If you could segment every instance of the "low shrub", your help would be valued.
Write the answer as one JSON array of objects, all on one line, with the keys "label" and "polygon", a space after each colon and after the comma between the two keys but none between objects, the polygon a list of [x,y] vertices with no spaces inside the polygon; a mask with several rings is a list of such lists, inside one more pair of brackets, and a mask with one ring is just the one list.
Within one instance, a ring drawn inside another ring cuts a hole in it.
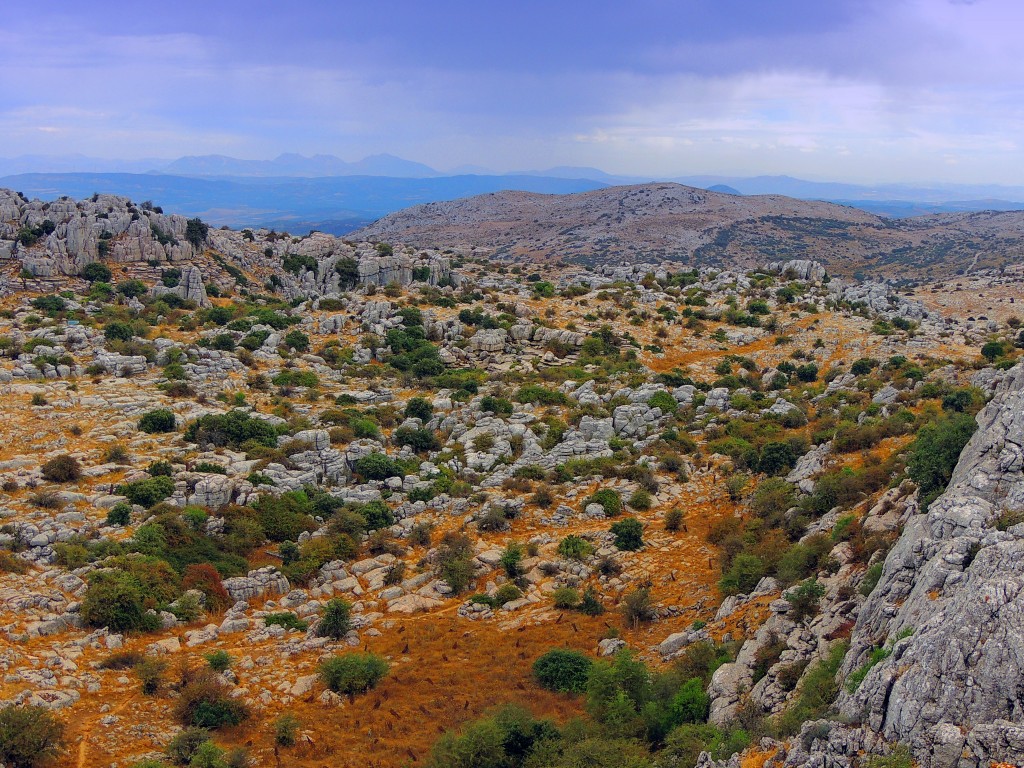
[{"label": "low shrub", "polygon": [[77,459],[70,455],[64,454],[48,461],[42,465],[41,470],[43,478],[51,482],[60,483],[72,482],[80,479],[82,474],[81,466]]},{"label": "low shrub", "polygon": [[539,684],[546,689],[560,692],[581,693],[586,690],[588,677],[593,664],[592,660],[586,655],[578,651],[567,649],[553,649],[540,656],[532,666],[533,675]]},{"label": "low shrub", "polygon": [[343,655],[337,655],[324,661],[320,667],[320,677],[324,684],[334,692],[352,695],[372,689],[388,674],[389,663],[383,658],[371,653],[352,653]]}]

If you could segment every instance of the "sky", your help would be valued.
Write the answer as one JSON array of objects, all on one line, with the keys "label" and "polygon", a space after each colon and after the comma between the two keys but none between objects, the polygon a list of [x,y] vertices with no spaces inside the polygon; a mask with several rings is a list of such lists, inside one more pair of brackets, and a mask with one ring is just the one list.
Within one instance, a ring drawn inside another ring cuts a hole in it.
[{"label": "sky", "polygon": [[804,178],[871,183],[900,181],[1024,184],[1024,56],[1019,52],[1024,6],[1020,0],[530,0],[413,0],[335,1],[185,0],[147,4],[117,0],[55,0],[44,5],[8,3],[0,32],[0,156],[43,154],[129,159],[218,154],[265,160],[286,152],[333,154],[351,161],[379,152],[399,155],[446,171],[471,164],[503,172],[565,165],[598,167],[612,173],[658,176],[787,174]]}]

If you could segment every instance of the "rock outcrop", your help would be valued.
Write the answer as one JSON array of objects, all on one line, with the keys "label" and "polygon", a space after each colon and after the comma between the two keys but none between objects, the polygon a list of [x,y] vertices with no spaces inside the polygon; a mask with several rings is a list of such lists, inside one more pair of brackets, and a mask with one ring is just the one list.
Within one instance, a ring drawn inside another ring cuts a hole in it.
[{"label": "rock outcrop", "polygon": [[881,580],[861,609],[842,671],[847,676],[868,664],[873,652],[883,648],[888,656],[871,666],[856,689],[842,692],[837,706],[846,721],[862,723],[858,729],[834,725],[839,734],[815,745],[810,754],[790,755],[786,765],[853,765],[855,750],[866,745],[907,744],[922,768],[981,768],[1000,761],[1018,761],[1024,752],[1024,526],[1004,524],[1024,509],[1024,364],[1007,373],[993,399],[978,416],[979,429],[964,449],[945,493],[922,514],[912,515],[885,562]]}]

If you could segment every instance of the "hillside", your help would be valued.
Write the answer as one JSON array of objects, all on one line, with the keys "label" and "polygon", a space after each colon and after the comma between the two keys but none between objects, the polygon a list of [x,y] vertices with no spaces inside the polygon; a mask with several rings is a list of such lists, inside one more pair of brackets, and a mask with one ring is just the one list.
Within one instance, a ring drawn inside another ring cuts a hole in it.
[{"label": "hillside", "polygon": [[767,262],[814,258],[838,275],[869,274],[886,275],[902,279],[940,276],[975,267],[996,267],[1024,259],[1024,212],[946,214],[894,220],[836,204],[799,200],[778,195],[738,196],[665,183],[605,188],[566,196],[503,192],[417,206],[394,213],[351,234],[353,238],[401,242],[416,246],[470,245],[488,248],[497,259],[558,260],[584,264],[665,261],[694,266],[753,266]]},{"label": "hillside", "polygon": [[[1001,683],[1020,678],[1024,495],[1020,442],[1024,396],[1023,266],[895,291],[885,283],[826,279],[823,265],[806,259],[742,269],[665,269],[654,263],[608,266],[509,265],[454,246],[434,249],[260,230],[231,231],[110,194],[47,203],[0,189],[0,705],[0,762],[19,768],[322,768],[579,768],[804,768],[809,765],[941,768],[987,768],[1020,755],[1024,691]],[[869,227],[874,217],[821,204],[817,210]],[[771,200],[780,217],[793,201]]]}]

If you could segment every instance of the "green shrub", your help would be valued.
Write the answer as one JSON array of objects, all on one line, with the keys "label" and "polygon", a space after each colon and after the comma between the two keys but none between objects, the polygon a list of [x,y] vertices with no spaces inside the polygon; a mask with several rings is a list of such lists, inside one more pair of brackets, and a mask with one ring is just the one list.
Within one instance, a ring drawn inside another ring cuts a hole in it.
[{"label": "green shrub", "polygon": [[859,588],[860,594],[866,597],[870,595],[880,580],[883,572],[884,563],[880,561],[870,566],[866,572]]},{"label": "green shrub", "polygon": [[601,505],[607,516],[612,517],[619,515],[622,510],[622,502],[621,497],[616,490],[608,488],[601,488],[585,500],[585,505],[596,504]]},{"label": "green shrub", "polygon": [[400,468],[394,460],[382,453],[372,453],[358,459],[355,464],[355,471],[364,478],[368,480],[381,480],[402,475]]},{"label": "green shrub", "polygon": [[171,478],[164,476],[158,476],[135,481],[118,486],[117,493],[126,497],[132,503],[148,508],[153,506],[174,493],[174,482]]},{"label": "green shrub", "polygon": [[10,704],[0,709],[0,762],[11,768],[34,768],[57,756],[62,748],[65,726],[49,710],[40,706],[23,706]]},{"label": "green shrub", "polygon": [[709,713],[710,705],[710,697],[705,691],[704,682],[699,678],[690,678],[681,686],[672,700],[670,708],[672,722],[677,723],[702,723],[706,721]]},{"label": "green shrub", "polygon": [[520,599],[524,593],[514,584],[509,582],[499,587],[495,593],[494,598],[495,604],[499,606]]},{"label": "green shrub", "polygon": [[587,615],[596,616],[603,614],[605,610],[604,606],[601,602],[596,591],[592,587],[588,587],[584,592],[582,599],[578,607],[579,611]]},{"label": "green shrub", "polygon": [[615,545],[619,550],[634,551],[640,549],[643,545],[643,525],[636,517],[630,517],[623,520],[613,523],[610,528],[610,532],[615,536]]},{"label": "green shrub", "polygon": [[421,397],[415,397],[409,400],[404,411],[404,415],[408,418],[419,418],[422,422],[426,422],[431,419],[433,412],[433,406],[425,399]]},{"label": "green shrub", "polygon": [[138,428],[142,431],[152,434],[159,433],[168,433],[173,432],[176,428],[176,420],[173,412],[166,409],[156,409],[146,413],[139,419]]},{"label": "green shrub", "polygon": [[275,745],[279,747],[291,747],[296,744],[300,725],[299,721],[292,713],[285,713],[277,718],[273,723]]},{"label": "green shrub", "polygon": [[576,589],[569,587],[562,587],[554,590],[552,597],[553,603],[556,608],[563,609],[574,609],[579,607],[581,599],[579,593]]},{"label": "green shrub", "polygon": [[515,541],[507,545],[500,558],[500,564],[503,568],[510,579],[514,579],[520,577],[520,564],[523,558],[523,547]]},{"label": "green shrub", "polygon": [[82,269],[80,276],[91,283],[102,282],[109,283],[112,277],[112,273],[107,266],[99,262],[91,262]]},{"label": "green shrub", "polygon": [[945,418],[923,425],[908,452],[907,474],[919,485],[922,511],[944,491],[963,449],[977,428],[976,419],[965,413],[952,413]]},{"label": "green shrub", "polygon": [[678,404],[673,396],[667,392],[663,391],[658,391],[647,400],[647,405],[654,409],[656,407],[661,409],[663,413],[670,414],[675,413]]},{"label": "green shrub", "polygon": [[329,637],[336,640],[345,636],[352,629],[351,611],[352,607],[350,603],[340,598],[333,598],[324,605],[320,622],[317,627],[317,635],[321,637]]},{"label": "green shrub", "polygon": [[562,539],[559,543],[557,550],[558,555],[566,559],[579,560],[583,560],[593,554],[595,548],[590,543],[581,537],[574,534],[570,534]]},{"label": "green shrub", "polygon": [[375,687],[388,672],[389,664],[384,658],[371,653],[353,653],[342,655],[337,655],[324,661],[320,666],[320,678],[328,688],[337,693],[353,694],[365,692]]},{"label": "green shrub", "polygon": [[538,683],[546,689],[560,692],[581,693],[586,690],[587,682],[593,663],[588,656],[578,651],[558,648],[548,651],[535,661],[532,668],[533,674]]},{"label": "green shrub", "polygon": [[228,652],[223,650],[218,650],[206,655],[205,658],[210,668],[217,672],[224,672],[231,666],[232,658]]},{"label": "green shrub", "polygon": [[792,606],[790,617],[793,621],[798,623],[809,617],[816,615],[819,605],[820,598],[824,595],[826,588],[813,578],[802,583],[795,589],[786,594],[785,598]]},{"label": "green shrub", "polygon": [[723,575],[719,582],[719,588],[724,595],[749,594],[766,574],[766,569],[760,557],[746,553],[740,553],[734,557],[728,569]]},{"label": "green shrub", "polygon": [[241,448],[242,444],[251,441],[257,444],[272,448],[277,446],[277,432],[269,422],[252,416],[244,411],[235,409],[226,414],[209,414],[190,423],[185,432],[184,436],[187,441],[199,444],[211,444],[217,447]]},{"label": "green shrub", "polygon": [[106,627],[115,632],[133,632],[153,629],[157,623],[156,619],[145,612],[142,587],[138,580],[127,573],[115,570],[97,572],[92,575],[81,608],[81,616],[87,625],[97,627]]},{"label": "green shrub", "polygon": [[209,729],[215,729],[240,725],[248,716],[248,710],[240,700],[231,698],[229,688],[217,678],[210,669],[195,674],[191,680],[181,688],[174,706],[175,715],[183,725]]},{"label": "green shrub", "polygon": [[279,612],[269,614],[263,618],[265,625],[270,626],[274,625],[283,627],[290,630],[305,631],[308,629],[308,623],[300,619],[294,612]]},{"label": "green shrub", "polygon": [[674,508],[666,513],[664,519],[664,526],[666,531],[675,532],[679,530],[683,525],[685,516],[682,510],[678,508]]}]

